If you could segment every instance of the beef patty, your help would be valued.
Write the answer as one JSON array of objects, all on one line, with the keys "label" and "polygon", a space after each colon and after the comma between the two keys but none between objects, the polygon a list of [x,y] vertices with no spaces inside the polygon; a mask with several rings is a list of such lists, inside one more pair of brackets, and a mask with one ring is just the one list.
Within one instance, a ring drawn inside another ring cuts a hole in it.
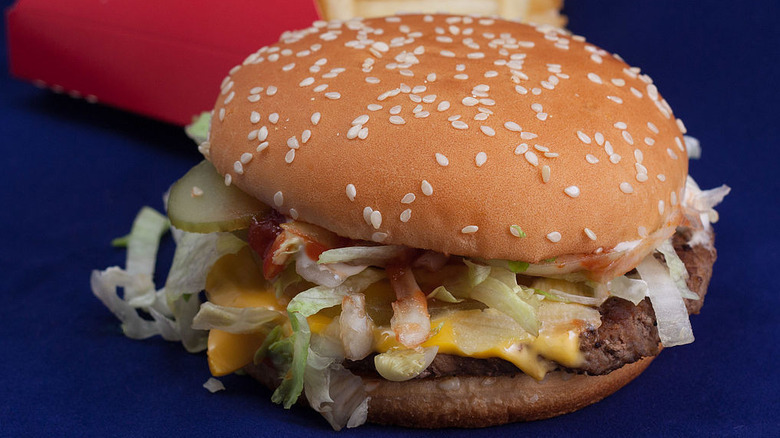
[{"label": "beef patty", "polygon": [[[583,365],[569,371],[594,375],[606,374],[627,364],[635,362],[644,357],[657,355],[662,350],[657,330],[655,314],[648,298],[636,305],[623,299],[613,297],[606,300],[599,308],[601,315],[601,327],[583,332],[580,337],[580,349],[584,357]],[[687,282],[689,289],[699,296],[698,300],[684,299],[689,314],[698,314],[702,306],[716,257],[716,251],[713,245],[689,245],[691,230],[680,230],[674,235],[673,244],[676,252],[686,266],[689,276]],[[523,373],[514,364],[499,358],[480,359],[439,353],[430,366],[416,378],[458,376],[496,376]],[[372,356],[356,361],[345,361],[344,366],[356,374],[366,376],[376,376]]]}]

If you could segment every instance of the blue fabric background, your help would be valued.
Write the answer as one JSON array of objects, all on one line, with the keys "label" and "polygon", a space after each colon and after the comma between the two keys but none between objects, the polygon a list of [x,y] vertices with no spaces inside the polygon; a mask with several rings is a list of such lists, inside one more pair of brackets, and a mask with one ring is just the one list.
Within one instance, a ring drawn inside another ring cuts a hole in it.
[{"label": "blue fabric background", "polygon": [[[124,252],[110,247],[110,239],[127,233],[136,211],[145,204],[162,209],[161,195],[171,182],[200,160],[197,151],[179,128],[45,91],[9,77],[4,24],[0,46],[0,276],[0,436],[307,436],[333,433],[318,415],[296,406],[290,413],[271,403],[269,392],[249,379],[233,376],[222,379],[229,390],[213,394],[200,387],[209,376],[205,356],[188,354],[180,346],[157,339],[133,341],[123,337],[115,319],[89,291],[90,270],[124,263]],[[566,7],[571,29],[646,71],[704,149],[702,159],[691,163],[691,172],[704,189],[727,183],[734,189],[720,209],[717,243],[720,255],[703,312],[692,319],[697,342],[665,351],[641,377],[605,401],[575,413],[545,421],[477,430],[412,431],[370,425],[341,435],[494,436],[780,436],[778,317],[778,164],[780,140],[778,129],[780,10],[777,0],[684,2],[675,1],[568,0]],[[170,238],[162,248],[162,259],[173,255]],[[158,271],[166,273],[169,262],[162,260]]]}]

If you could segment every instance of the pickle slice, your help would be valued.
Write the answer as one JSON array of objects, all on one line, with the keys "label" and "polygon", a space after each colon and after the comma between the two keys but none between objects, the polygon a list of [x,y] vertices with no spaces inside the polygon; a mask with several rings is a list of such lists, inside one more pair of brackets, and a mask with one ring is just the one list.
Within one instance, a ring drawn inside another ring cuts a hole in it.
[{"label": "pickle slice", "polygon": [[222,231],[233,231],[247,228],[251,222],[253,217],[262,217],[270,211],[270,207],[233,186],[226,186],[223,178],[209,161],[204,160],[191,169],[171,187],[168,202],[168,216],[173,226],[185,231],[199,233],[208,233]]}]

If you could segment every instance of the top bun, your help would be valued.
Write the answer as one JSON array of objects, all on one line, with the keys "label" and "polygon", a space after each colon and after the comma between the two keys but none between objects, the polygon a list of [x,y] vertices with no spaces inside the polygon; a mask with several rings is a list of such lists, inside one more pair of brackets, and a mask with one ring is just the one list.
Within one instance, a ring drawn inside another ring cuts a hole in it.
[{"label": "top bun", "polygon": [[209,158],[229,182],[287,215],[326,228],[347,237],[435,250],[452,254],[535,262],[555,256],[607,250],[675,223],[688,167],[682,126],[649,78],[614,55],[562,30],[547,26],[530,26],[500,19],[441,15],[407,15],[373,19],[315,23],[312,28],[283,34],[280,42],[252,54],[225,79],[212,117]]}]

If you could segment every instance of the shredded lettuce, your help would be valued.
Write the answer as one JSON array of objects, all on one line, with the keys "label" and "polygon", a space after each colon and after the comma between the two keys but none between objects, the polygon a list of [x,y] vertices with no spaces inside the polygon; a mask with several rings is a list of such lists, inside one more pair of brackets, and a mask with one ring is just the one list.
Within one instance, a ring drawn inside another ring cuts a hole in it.
[{"label": "shredded lettuce", "polygon": [[366,265],[353,265],[342,263],[337,263],[321,264],[311,259],[305,251],[299,251],[296,255],[296,270],[299,275],[308,281],[320,285],[328,287],[336,287],[351,276],[361,272],[368,266]]},{"label": "shredded lettuce", "polygon": [[670,274],[683,298],[698,300],[699,296],[690,290],[687,285],[687,280],[689,277],[686,267],[675,251],[671,240],[667,240],[656,249],[663,254]]},{"label": "shredded lettuce", "polygon": [[217,329],[219,330],[237,334],[262,332],[270,324],[279,325],[283,317],[279,312],[261,307],[254,307],[240,308],[219,306],[209,302],[205,302],[200,307],[199,311],[193,320],[192,328],[203,330]]},{"label": "shredded lettuce", "polygon": [[355,246],[332,249],[325,251],[320,255],[318,263],[322,264],[335,263],[344,263],[348,262],[352,264],[382,266],[389,260],[399,257],[406,251],[405,247],[396,245],[384,245],[382,246]]},{"label": "shredded lettuce", "polygon": [[646,281],[639,279],[632,279],[625,276],[621,276],[610,281],[607,286],[611,295],[624,299],[631,302],[635,305],[637,305],[647,296],[648,286]]},{"label": "shredded lettuce", "polygon": [[282,381],[272,395],[272,402],[283,405],[286,410],[295,404],[303,389],[304,383],[304,376],[308,355],[311,334],[306,317],[299,312],[288,312],[289,319],[292,329],[292,334],[288,337],[280,340],[269,346],[269,355],[272,359],[277,370],[281,370],[283,376]]},{"label": "shredded lettuce", "polygon": [[361,292],[377,281],[384,277],[385,273],[381,270],[369,268],[360,273],[349,278],[340,285],[334,288],[330,288],[323,286],[317,286],[299,293],[290,302],[287,308],[288,312],[296,312],[308,317],[318,312],[323,309],[335,306],[341,304],[342,300],[347,294]]},{"label": "shredded lettuce", "polygon": [[667,347],[691,343],[694,339],[688,313],[681,295],[674,281],[665,267],[650,254],[636,268],[642,279],[646,281],[648,286],[647,294],[651,301],[656,317],[659,336],[663,345]]},{"label": "shredded lettuce", "polygon": [[306,398],[312,408],[321,413],[326,420],[330,423],[334,430],[340,430],[345,426],[349,428],[356,427],[366,422],[369,398],[364,388],[362,379],[345,369],[338,359],[328,355],[320,354],[310,347],[304,377],[304,385]]},{"label": "shredded lettuce", "polygon": [[440,287],[435,288],[431,293],[427,295],[427,298],[432,298],[448,303],[459,303],[465,300],[457,298],[443,286],[438,286]]},{"label": "shredded lettuce", "polygon": [[481,302],[489,307],[496,309],[512,317],[524,329],[535,336],[538,335],[539,321],[536,315],[536,308],[539,299],[534,298],[532,293],[525,292],[516,282],[516,275],[512,272],[503,268],[480,265],[464,259],[464,263],[469,267],[466,281],[461,280],[448,285],[447,289],[457,298],[468,298]]}]

